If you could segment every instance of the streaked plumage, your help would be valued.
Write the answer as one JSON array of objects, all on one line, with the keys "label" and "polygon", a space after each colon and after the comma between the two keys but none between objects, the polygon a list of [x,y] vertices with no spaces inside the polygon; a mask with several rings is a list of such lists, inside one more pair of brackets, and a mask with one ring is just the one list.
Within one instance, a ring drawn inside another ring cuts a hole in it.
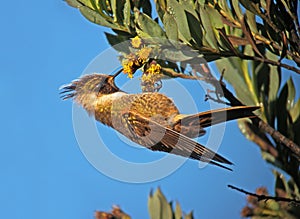
[{"label": "streaked plumage", "polygon": [[191,139],[205,134],[204,128],[219,123],[235,119],[249,117],[253,116],[253,111],[259,108],[255,106],[243,106],[233,107],[209,111],[191,115],[180,114],[177,108],[171,99],[160,93],[152,93],[128,94],[122,91],[115,85],[113,76],[101,74],[86,75],[70,84],[63,87],[63,99],[73,98],[75,102],[82,106],[90,115],[94,115],[98,121],[113,128],[131,140],[154,151],[162,151],[207,162],[229,169],[221,164],[232,164],[230,161],[202,145]]}]

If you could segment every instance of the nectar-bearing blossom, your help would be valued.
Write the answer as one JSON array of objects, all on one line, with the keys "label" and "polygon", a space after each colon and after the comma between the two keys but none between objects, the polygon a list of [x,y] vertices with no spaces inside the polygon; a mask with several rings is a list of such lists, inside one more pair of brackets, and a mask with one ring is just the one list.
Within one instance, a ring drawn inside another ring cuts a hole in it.
[{"label": "nectar-bearing blossom", "polygon": [[141,79],[142,81],[142,90],[145,92],[149,92],[157,91],[158,89],[156,86],[157,84],[160,80],[162,76],[162,69],[160,65],[153,61],[144,73]]},{"label": "nectar-bearing blossom", "polygon": [[140,48],[142,44],[142,40],[139,36],[135,36],[135,37],[131,39],[131,44],[133,48]]},{"label": "nectar-bearing blossom", "polygon": [[131,53],[125,56],[123,60],[122,59],[123,72],[128,75],[129,78],[132,78],[135,71],[143,66],[149,59],[152,49],[148,47],[143,47],[134,54],[135,53]]}]

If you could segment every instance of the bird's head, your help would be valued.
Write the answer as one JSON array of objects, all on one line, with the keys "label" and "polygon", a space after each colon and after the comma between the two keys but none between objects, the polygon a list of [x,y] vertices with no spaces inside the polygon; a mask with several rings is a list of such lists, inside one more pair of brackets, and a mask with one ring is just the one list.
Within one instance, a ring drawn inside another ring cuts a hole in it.
[{"label": "bird's head", "polygon": [[59,89],[63,90],[59,93],[62,94],[62,98],[63,100],[67,99],[72,98],[76,99],[83,95],[92,94],[96,95],[97,96],[106,94],[110,94],[119,91],[119,88],[115,85],[113,76],[104,74],[98,74],[94,73],[94,74],[85,75],[78,79],[71,82],[70,84],[64,85]]},{"label": "bird's head", "polygon": [[100,96],[111,94],[121,90],[115,85],[114,79],[120,72],[114,75],[98,74],[94,73],[94,74],[85,75],[78,79],[73,81],[69,84],[65,85],[60,88],[61,92],[59,93],[63,95],[60,97],[64,100],[71,98],[76,102],[81,105],[89,111],[93,108],[95,102]]}]

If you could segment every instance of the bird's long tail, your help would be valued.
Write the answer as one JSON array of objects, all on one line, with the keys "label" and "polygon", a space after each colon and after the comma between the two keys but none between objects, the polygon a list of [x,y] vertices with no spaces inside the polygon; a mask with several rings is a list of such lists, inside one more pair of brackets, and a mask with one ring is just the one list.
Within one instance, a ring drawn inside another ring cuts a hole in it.
[{"label": "bird's long tail", "polygon": [[[253,112],[261,107],[255,106],[234,106],[236,107],[231,107],[213,110],[202,112],[196,114],[183,116],[180,114],[181,118],[174,124],[174,130],[179,132],[190,137],[196,137],[206,132],[202,129],[207,127],[224,122],[237,119],[244,118],[251,118],[257,116]],[[197,133],[193,133],[193,127],[195,131],[199,127]]]}]

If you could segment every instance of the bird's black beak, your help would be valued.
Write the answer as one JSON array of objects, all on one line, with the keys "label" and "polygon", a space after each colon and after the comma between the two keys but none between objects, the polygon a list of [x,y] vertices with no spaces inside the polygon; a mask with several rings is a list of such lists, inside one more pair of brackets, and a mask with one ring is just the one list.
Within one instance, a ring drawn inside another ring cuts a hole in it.
[{"label": "bird's black beak", "polygon": [[113,76],[112,77],[114,80],[123,70],[123,68],[120,69],[120,70],[115,73],[115,74],[109,76]]}]

